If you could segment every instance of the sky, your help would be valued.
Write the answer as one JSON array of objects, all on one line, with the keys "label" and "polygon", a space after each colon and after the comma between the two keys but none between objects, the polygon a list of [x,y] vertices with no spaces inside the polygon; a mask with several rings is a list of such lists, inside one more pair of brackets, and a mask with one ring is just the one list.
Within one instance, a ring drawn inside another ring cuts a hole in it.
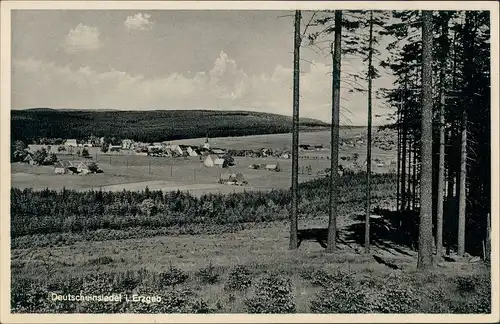
[{"label": "sky", "polygon": [[[14,10],[12,14],[12,57],[11,100],[13,109],[40,107],[72,109],[170,110],[177,109],[207,109],[256,111],[292,115],[293,53],[293,12],[264,10],[258,11],[210,10],[163,10],[141,11],[119,10]],[[327,52],[319,53],[304,45],[301,50],[300,116],[331,121],[331,58]],[[365,93],[350,93],[348,84],[343,84],[341,98],[341,125],[366,125],[367,98]],[[374,100],[374,125],[386,124],[386,118],[377,116],[392,112],[382,100]],[[358,59],[344,59],[342,69],[343,74],[362,71],[363,63]],[[382,77],[374,82],[374,89],[391,87],[392,77],[381,70]],[[303,28],[311,14],[305,12]]]}]

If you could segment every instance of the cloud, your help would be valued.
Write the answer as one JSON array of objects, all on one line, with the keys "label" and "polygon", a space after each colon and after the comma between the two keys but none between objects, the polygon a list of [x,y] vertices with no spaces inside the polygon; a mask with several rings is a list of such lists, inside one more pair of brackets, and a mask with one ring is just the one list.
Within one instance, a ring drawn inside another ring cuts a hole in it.
[{"label": "cloud", "polygon": [[129,30],[148,30],[152,29],[153,23],[151,20],[151,16],[148,14],[144,14],[138,13],[132,16],[128,16],[125,21],[124,24]]},{"label": "cloud", "polygon": [[91,51],[99,49],[103,45],[99,39],[99,30],[95,27],[87,26],[80,23],[75,29],[71,29],[65,38],[64,45],[66,52],[70,53],[74,53],[82,51]]},{"label": "cloud", "polygon": [[[149,78],[113,69],[101,72],[85,66],[77,69],[32,59],[13,61],[12,84],[12,108],[43,107],[83,109],[87,108],[144,109],[210,109],[233,110],[238,109],[292,115],[292,99],[293,69],[277,65],[273,71],[259,75],[247,75],[223,50],[214,61],[213,67],[207,71],[194,72],[186,76],[182,74],[174,73],[157,78]],[[331,121],[331,88],[330,67],[320,62],[313,62],[309,69],[305,69],[301,75],[300,116]],[[341,94],[342,98],[341,123],[359,125],[366,124],[366,94],[350,93],[344,88]],[[374,115],[388,112],[380,110],[376,101],[374,107]],[[374,118],[374,125],[379,124],[385,120]],[[383,85],[378,79],[379,88]]]}]

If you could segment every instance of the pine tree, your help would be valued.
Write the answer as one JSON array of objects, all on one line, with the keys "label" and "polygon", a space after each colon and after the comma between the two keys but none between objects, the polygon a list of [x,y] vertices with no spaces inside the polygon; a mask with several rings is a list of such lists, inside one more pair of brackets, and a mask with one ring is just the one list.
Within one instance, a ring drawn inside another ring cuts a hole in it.
[{"label": "pine tree", "polygon": [[433,44],[432,25],[432,11],[423,11],[422,16],[422,81],[423,90],[422,97],[422,111],[421,132],[422,136],[421,145],[421,151],[422,167],[421,178],[422,196],[420,212],[420,219],[418,259],[418,269],[425,269],[432,266],[432,48]]},{"label": "pine tree", "polygon": [[299,106],[300,94],[299,90],[300,66],[300,56],[301,38],[300,31],[301,13],[298,9],[295,13],[294,52],[294,63],[293,86],[293,124],[292,147],[292,184],[291,188],[292,194],[292,201],[290,221],[290,240],[289,249],[297,249],[298,242],[297,238],[298,224],[298,157],[299,133]]}]

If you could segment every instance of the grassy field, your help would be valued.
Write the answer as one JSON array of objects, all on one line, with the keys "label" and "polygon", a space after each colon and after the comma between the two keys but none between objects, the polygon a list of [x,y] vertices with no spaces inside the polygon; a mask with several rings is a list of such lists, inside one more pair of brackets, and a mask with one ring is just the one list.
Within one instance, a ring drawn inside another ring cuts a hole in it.
[{"label": "grassy field", "polygon": [[[482,262],[472,263],[465,259],[453,263],[436,260],[434,269],[422,273],[416,270],[416,252],[405,241],[395,239],[403,232],[390,232],[396,229],[387,218],[394,206],[395,177],[380,175],[374,177],[373,206],[387,214],[372,221],[372,248],[370,254],[363,254],[364,177],[359,175],[343,182],[341,201],[337,222],[339,230],[338,251],[329,255],[316,243],[305,241],[296,252],[288,249],[288,213],[286,208],[268,199],[271,194],[249,198],[256,206],[240,206],[244,199],[235,195],[206,197],[207,193],[230,193],[288,188],[290,184],[291,161],[271,158],[235,158],[237,165],[228,169],[205,168],[198,158],[176,159],[120,154],[104,155],[97,149],[91,149],[91,154],[105,173],[86,175],[55,175],[52,167],[37,167],[16,163],[12,164],[12,186],[17,188],[90,190],[99,189],[106,191],[141,190],[187,191],[196,197],[192,199],[165,200],[156,215],[140,212],[106,214],[109,209],[103,209],[102,214],[67,216],[41,196],[30,202],[58,215],[11,215],[11,247],[12,293],[11,308],[13,312],[156,313],[486,313],[490,311],[490,267]],[[306,187],[313,178],[324,177],[317,172],[329,167],[328,152],[301,153],[300,167],[311,165],[313,174],[299,174],[299,181],[304,184],[299,210],[299,228],[327,227],[326,188]],[[58,302],[50,299],[50,293],[95,295],[108,294],[161,296],[162,302],[145,303],[123,301],[114,303],[90,302]],[[212,145],[227,148],[282,148],[290,138],[289,134],[213,139]],[[221,177],[233,172],[242,172],[250,184],[245,187],[234,187],[215,183]],[[329,132],[303,133],[303,142],[327,144]],[[248,164],[271,164],[278,162],[284,172],[273,172],[249,169]],[[216,203],[222,203],[227,212],[211,219],[197,215],[202,212],[209,216]],[[365,147],[359,146],[354,148],[341,148],[340,156],[352,156],[356,152],[363,159]],[[386,161],[394,158],[395,153],[374,148],[374,156]],[[400,269],[394,270],[375,261],[374,254],[396,265]],[[186,205],[186,215],[172,214],[178,202]],[[64,226],[48,226],[50,218],[69,217],[55,220]],[[390,171],[389,167],[374,167],[374,172],[382,174]],[[77,160],[74,156],[58,155],[60,159]],[[280,199],[282,193],[274,191],[274,199]],[[77,231],[71,226],[83,221]],[[340,160],[345,167],[350,167],[349,161]],[[183,221],[180,225],[175,223],[176,217]],[[44,233],[35,231],[43,227]],[[132,205],[123,206],[129,211]],[[194,139],[193,144],[204,139]]]},{"label": "grassy field", "polygon": [[[364,205],[352,197],[362,198],[363,183],[358,180],[344,189],[337,222],[339,230],[338,252],[327,255],[318,243],[304,242],[296,252],[288,250],[288,234],[289,226],[284,208],[281,212],[286,216],[272,220],[221,225],[204,222],[167,227],[106,228],[73,232],[22,235],[14,237],[11,243],[12,295],[12,312],[71,312],[220,313],[270,312],[283,313],[488,313],[490,308],[490,282],[488,265],[463,261],[452,263],[437,261],[434,269],[424,273],[416,272],[416,252],[406,245],[396,242],[394,234],[386,233],[387,225],[383,219],[374,219],[372,223],[372,254],[362,253],[363,224],[362,219]],[[146,304],[127,302],[108,303],[90,302],[57,302],[50,299],[50,293],[65,294],[111,294],[161,296],[163,302]],[[320,205],[316,194],[301,203],[299,228],[324,227],[328,224],[328,213],[315,211],[315,206]],[[377,183],[373,193],[377,197],[372,206],[392,209],[394,184]],[[397,271],[375,261],[371,254],[379,256],[398,266]]]},{"label": "grassy field", "polygon": [[[288,251],[287,223],[275,223],[267,227],[261,226],[232,233],[209,235],[158,236],[153,238],[114,240],[102,242],[83,242],[48,248],[13,249],[11,259],[13,288],[12,311],[17,312],[168,312],[208,313],[283,312],[310,313],[489,313],[489,267],[479,263],[440,263],[435,269],[424,273],[416,272],[416,252],[405,250],[408,255],[375,246],[371,253],[384,256],[402,270],[393,270],[375,262],[371,255],[363,255],[355,243],[339,244],[339,250],[334,254],[325,254],[318,244],[305,242],[297,251]],[[80,294],[136,294],[162,297],[162,303],[141,304],[137,303],[54,302],[49,299],[49,293]],[[283,280],[290,288],[284,291]]]}]

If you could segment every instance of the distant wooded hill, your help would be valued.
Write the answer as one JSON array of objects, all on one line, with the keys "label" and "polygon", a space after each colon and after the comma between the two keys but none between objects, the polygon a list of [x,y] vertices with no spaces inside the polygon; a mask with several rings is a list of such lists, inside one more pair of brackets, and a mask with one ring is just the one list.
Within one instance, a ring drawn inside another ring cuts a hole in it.
[{"label": "distant wooded hill", "polygon": [[[29,142],[39,138],[65,138],[86,139],[89,135],[122,138],[130,138],[137,141],[150,142],[203,137],[207,134],[211,137],[221,137],[265,134],[286,133],[292,131],[292,118],[287,116],[265,113],[241,111],[182,110],[129,111],[109,110],[62,110],[46,108],[34,108],[23,110],[11,110],[11,140],[21,140]],[[300,125],[302,130],[324,129],[328,124],[318,120],[301,118]]]}]

